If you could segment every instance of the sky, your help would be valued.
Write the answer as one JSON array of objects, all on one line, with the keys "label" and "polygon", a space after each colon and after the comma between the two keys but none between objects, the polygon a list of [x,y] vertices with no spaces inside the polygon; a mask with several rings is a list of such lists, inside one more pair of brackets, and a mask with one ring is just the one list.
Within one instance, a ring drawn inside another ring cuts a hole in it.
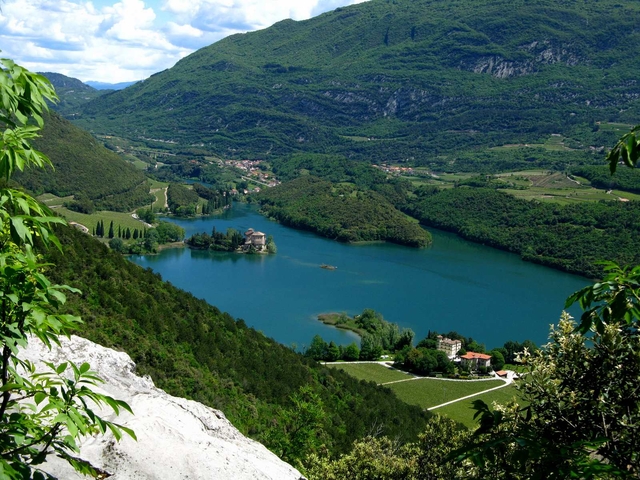
[{"label": "sky", "polygon": [[154,73],[173,66],[177,61],[198,49],[211,44],[229,35],[262,29],[284,19],[304,20],[339,7],[361,2],[366,0],[92,0],[0,0],[0,57],[8,58],[33,71],[59,73],[85,81],[98,81],[112,83],[141,80]]}]

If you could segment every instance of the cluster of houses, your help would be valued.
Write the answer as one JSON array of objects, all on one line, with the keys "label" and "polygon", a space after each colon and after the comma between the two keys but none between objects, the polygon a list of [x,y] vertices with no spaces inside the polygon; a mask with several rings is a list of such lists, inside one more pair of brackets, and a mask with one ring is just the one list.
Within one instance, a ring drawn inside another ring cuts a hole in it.
[{"label": "cluster of houses", "polygon": [[259,165],[263,160],[225,160],[223,165],[236,168],[247,173],[247,176],[255,178],[260,182],[271,187],[278,185],[280,183],[272,174],[259,169]]},{"label": "cluster of houses", "polygon": [[414,170],[410,167],[403,167],[391,165],[387,165],[386,163],[383,163],[379,165],[376,164],[372,165],[375,168],[377,168],[387,173],[394,175],[414,175]]},{"label": "cluster of houses", "polygon": [[477,370],[481,367],[489,368],[491,365],[491,355],[473,352],[468,352],[463,355],[458,356],[458,352],[462,349],[462,344],[461,340],[450,339],[438,334],[437,341],[437,349],[446,353],[450,360],[455,361],[460,361],[463,366],[469,365],[470,370]]}]

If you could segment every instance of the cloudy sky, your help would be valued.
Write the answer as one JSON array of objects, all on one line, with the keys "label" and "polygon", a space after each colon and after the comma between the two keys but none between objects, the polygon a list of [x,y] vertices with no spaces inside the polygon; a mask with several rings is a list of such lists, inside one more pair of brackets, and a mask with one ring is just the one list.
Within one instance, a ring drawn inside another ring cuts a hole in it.
[{"label": "cloudy sky", "polygon": [[178,60],[199,48],[213,43],[231,34],[265,28],[282,19],[303,20],[338,7],[364,1],[360,0],[95,0],[0,0],[0,56],[11,59],[34,71],[57,72],[86,81],[117,82],[139,80],[174,65]]}]

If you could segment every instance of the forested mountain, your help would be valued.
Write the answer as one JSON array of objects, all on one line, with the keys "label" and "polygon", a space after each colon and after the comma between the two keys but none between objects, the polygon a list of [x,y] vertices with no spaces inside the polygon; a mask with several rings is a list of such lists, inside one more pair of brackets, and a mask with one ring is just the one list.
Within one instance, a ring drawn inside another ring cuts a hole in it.
[{"label": "forested mountain", "polygon": [[[423,429],[430,414],[417,407],[404,404],[389,390],[371,383],[358,381],[341,371],[327,368],[291,350],[229,315],[162,280],[159,275],[139,267],[87,235],[66,227],[57,231],[64,251],[49,249],[46,260],[56,265],[48,273],[53,282],[67,283],[82,290],[82,295],[70,295],[65,310],[82,316],[85,322],[79,334],[105,346],[126,351],[136,363],[140,374],[150,374],[156,385],[171,394],[193,399],[223,411],[237,428],[277,451],[287,441],[301,441],[289,451],[289,461],[306,456],[317,438],[332,453],[347,451],[353,441],[379,429],[390,437],[405,440],[414,439]],[[290,431],[304,426],[309,420],[307,406],[320,414],[320,422],[310,438],[303,441]],[[306,402],[295,406],[292,400],[297,395]]]},{"label": "forested mountain", "polygon": [[13,176],[16,181],[36,194],[52,193],[58,196],[75,195],[76,199],[82,198],[87,199],[98,209],[125,211],[153,202],[145,176],[115,153],[107,149],[87,132],[75,126],[54,112],[46,115],[41,137],[33,142],[36,147],[50,158],[55,168],[39,169],[28,169]]},{"label": "forested mountain", "polygon": [[639,57],[633,53],[640,42],[640,4],[631,0],[495,0],[371,0],[299,22],[284,20],[263,31],[230,36],[181,60],[173,68],[159,73],[123,91],[109,93],[86,104],[77,120],[92,131],[203,146],[227,157],[261,157],[296,151],[339,154],[372,161],[405,160],[446,165],[453,160],[446,155],[495,145],[530,142],[555,132],[566,136],[580,158],[591,159],[590,146],[612,145],[618,133],[598,128],[598,122],[636,122],[640,104]]},{"label": "forested mountain", "polygon": [[43,72],[41,74],[48,78],[54,87],[60,100],[52,107],[64,114],[72,116],[77,113],[77,106],[99,96],[105,93],[75,78],[52,72]]}]

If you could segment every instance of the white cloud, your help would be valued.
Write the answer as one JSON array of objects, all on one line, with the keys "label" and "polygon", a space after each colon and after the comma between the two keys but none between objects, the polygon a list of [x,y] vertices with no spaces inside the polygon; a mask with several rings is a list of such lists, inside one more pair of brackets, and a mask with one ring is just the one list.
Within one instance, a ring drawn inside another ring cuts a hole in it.
[{"label": "white cloud", "polygon": [[142,79],[173,64],[196,49],[210,44],[230,34],[265,28],[278,21],[287,18],[302,20],[339,6],[355,3],[363,0],[110,0],[3,0],[0,11],[0,55],[11,58],[30,69],[38,71],[54,71],[85,80],[116,82]]}]

